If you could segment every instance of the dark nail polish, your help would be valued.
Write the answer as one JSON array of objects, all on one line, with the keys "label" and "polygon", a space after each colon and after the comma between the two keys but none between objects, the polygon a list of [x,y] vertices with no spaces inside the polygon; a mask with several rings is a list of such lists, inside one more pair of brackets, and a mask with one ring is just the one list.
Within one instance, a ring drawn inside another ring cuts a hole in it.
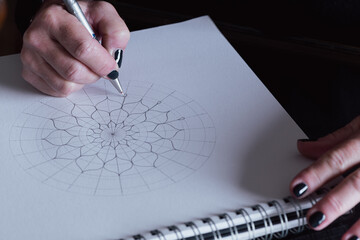
[{"label": "dark nail polish", "polygon": [[113,70],[112,72],[107,75],[107,77],[113,80],[118,78],[119,74],[116,70]]},{"label": "dark nail polish", "polygon": [[297,184],[293,189],[293,192],[296,197],[300,197],[307,191],[308,187],[305,183],[301,183]]},{"label": "dark nail polish", "polygon": [[359,240],[359,238],[357,236],[353,235],[352,237],[347,240]]},{"label": "dark nail polish", "polygon": [[123,55],[123,51],[124,50],[118,49],[114,52],[114,58],[117,63],[119,68],[121,67]]},{"label": "dark nail polish", "polygon": [[309,225],[313,228],[314,228],[318,227],[321,223],[325,221],[326,217],[325,216],[322,212],[319,211],[314,213],[310,216],[309,221]]}]

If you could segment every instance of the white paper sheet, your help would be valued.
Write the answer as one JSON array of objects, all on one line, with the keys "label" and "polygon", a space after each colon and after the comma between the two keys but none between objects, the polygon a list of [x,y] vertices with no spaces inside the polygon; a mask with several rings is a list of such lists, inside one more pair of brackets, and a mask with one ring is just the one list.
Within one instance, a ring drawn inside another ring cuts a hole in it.
[{"label": "white paper sheet", "polygon": [[125,51],[120,80],[127,93],[126,97],[120,96],[106,80],[102,80],[66,98],[53,98],[37,92],[21,78],[21,64],[18,55],[0,57],[0,161],[0,238],[9,240],[32,239],[106,240],[126,237],[157,228],[192,220],[289,195],[288,185],[293,176],[310,162],[300,157],[296,149],[296,139],[305,137],[303,133],[218,30],[209,17],[203,16],[186,22],[133,32],[130,43]]}]

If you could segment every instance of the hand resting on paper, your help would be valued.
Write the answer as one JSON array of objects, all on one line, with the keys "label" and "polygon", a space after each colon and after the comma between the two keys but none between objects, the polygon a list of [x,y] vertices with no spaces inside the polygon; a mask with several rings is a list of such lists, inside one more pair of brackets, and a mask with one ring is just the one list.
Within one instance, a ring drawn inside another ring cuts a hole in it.
[{"label": "hand resting on paper", "polygon": [[[298,148],[301,154],[309,158],[316,160],[313,164],[299,173],[293,180],[290,185],[291,190],[294,196],[301,198],[305,197],[319,188],[328,181],[337,176],[346,172],[360,164],[360,115],[346,126],[330,134],[315,141],[298,140]],[[337,218],[348,211],[360,202],[360,168],[351,173],[338,185],[332,190],[307,213],[307,219],[310,226],[316,230],[320,230],[326,227]],[[342,240],[359,239],[360,233],[360,219],[343,235]]]},{"label": "hand resting on paper", "polygon": [[74,16],[67,12],[66,8],[61,0],[45,0],[23,37],[23,46],[21,52],[21,59],[23,63],[23,70],[22,74],[23,78],[39,90],[47,94],[60,97],[66,96],[75,91],[80,89],[86,84],[91,83],[104,76],[113,77],[118,68],[116,61],[112,56],[116,50],[125,48],[130,36],[129,30],[112,5],[103,1],[78,1],[88,21],[93,28],[97,35],[101,37],[102,46],[97,40],[93,39],[89,33],[85,28]]}]

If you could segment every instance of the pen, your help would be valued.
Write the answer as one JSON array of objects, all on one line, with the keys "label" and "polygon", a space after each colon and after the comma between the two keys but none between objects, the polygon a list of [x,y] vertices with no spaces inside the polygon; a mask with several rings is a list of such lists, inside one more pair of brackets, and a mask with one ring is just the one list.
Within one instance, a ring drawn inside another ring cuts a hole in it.
[{"label": "pen", "polygon": [[[77,18],[87,30],[91,35],[94,39],[98,40],[95,33],[86,19],[85,15],[84,14],[76,0],[63,0],[63,1],[66,6],[67,10]],[[117,77],[114,79],[109,79],[113,86],[117,89],[120,94],[123,94],[123,90]],[[116,60],[118,64],[121,63],[122,59],[122,51],[119,59],[118,55],[115,60]]]}]

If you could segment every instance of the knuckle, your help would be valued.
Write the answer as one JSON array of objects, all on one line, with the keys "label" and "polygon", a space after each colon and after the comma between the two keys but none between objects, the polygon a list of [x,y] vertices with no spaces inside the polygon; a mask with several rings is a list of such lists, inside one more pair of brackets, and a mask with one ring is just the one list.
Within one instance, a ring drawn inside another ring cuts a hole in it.
[{"label": "knuckle", "polygon": [[64,76],[68,81],[74,82],[78,80],[81,72],[80,67],[76,64],[71,64],[65,69]]},{"label": "knuckle", "polygon": [[97,1],[96,3],[96,7],[97,9],[101,9],[103,11],[115,11],[114,7],[113,6],[113,5],[105,1]]},{"label": "knuckle", "polygon": [[338,150],[329,151],[331,152],[327,153],[325,162],[331,170],[338,170],[342,171],[345,167],[346,163],[346,157],[345,150],[343,149],[336,149]]},{"label": "knuckle", "polygon": [[23,65],[27,65],[28,61],[30,64],[31,60],[30,62],[31,59],[30,58],[27,50],[23,49],[20,54],[20,57],[21,61],[25,64]]},{"label": "knuckle", "polygon": [[322,181],[320,175],[319,175],[317,170],[313,167],[315,166],[311,166],[303,170],[303,171],[299,176],[300,180],[301,179],[307,183],[312,183],[316,185],[321,183]]},{"label": "knuckle", "polygon": [[348,162],[353,161],[350,159],[354,157],[351,157],[360,153],[359,148],[360,150],[360,141],[354,138],[349,140],[343,145],[339,148],[329,152],[326,155],[325,161],[332,170],[345,171],[349,164]]},{"label": "knuckle", "polygon": [[332,195],[328,195],[327,200],[327,202],[336,213],[341,213],[345,212],[346,208],[345,210],[345,206],[342,200],[341,202],[336,196]]},{"label": "knuckle", "polygon": [[360,170],[358,170],[356,171],[352,174],[350,178],[350,182],[352,185],[355,191],[359,194],[360,194]]},{"label": "knuckle", "polygon": [[53,8],[49,8],[45,10],[47,11],[43,11],[40,15],[36,17],[33,23],[32,23],[24,34],[23,39],[24,44],[27,44],[32,47],[36,49],[41,50],[44,46],[43,42],[44,36],[43,38],[44,33],[50,29],[54,29],[58,28],[59,24],[59,20],[58,15],[51,9]]},{"label": "knuckle", "polygon": [[31,52],[23,49],[20,54],[20,58],[23,64],[23,66],[25,66],[30,69],[34,71],[35,72],[39,72],[39,64],[36,63],[38,62],[33,60],[33,56]]},{"label": "knuckle", "polygon": [[43,13],[40,18],[41,18],[41,22],[47,26],[49,28],[58,26],[59,21],[58,20],[58,14],[55,13],[53,9],[54,8],[48,8],[47,11],[43,12]]},{"label": "knuckle", "polygon": [[96,49],[95,45],[94,47],[93,41],[92,41],[84,40],[86,41],[82,41],[77,44],[74,51],[74,57],[78,59],[82,59],[88,57],[86,56]]},{"label": "knuckle", "polygon": [[73,87],[72,83],[65,81],[60,81],[62,82],[58,83],[56,87],[57,91],[57,96],[60,97],[66,97],[70,95],[73,91]]},{"label": "knuckle", "polygon": [[121,29],[114,33],[115,35],[119,36],[119,38],[123,41],[128,42],[130,39],[130,31],[127,29]]},{"label": "knuckle", "polygon": [[326,162],[330,169],[335,170],[340,170],[344,169],[344,158],[339,151],[335,151],[331,153],[330,153],[328,157],[330,158],[326,161]]},{"label": "knuckle", "polygon": [[41,38],[38,32],[38,31],[30,29],[24,33],[23,39],[24,45],[29,46],[35,49],[41,49],[41,44],[42,46],[41,39]]}]

